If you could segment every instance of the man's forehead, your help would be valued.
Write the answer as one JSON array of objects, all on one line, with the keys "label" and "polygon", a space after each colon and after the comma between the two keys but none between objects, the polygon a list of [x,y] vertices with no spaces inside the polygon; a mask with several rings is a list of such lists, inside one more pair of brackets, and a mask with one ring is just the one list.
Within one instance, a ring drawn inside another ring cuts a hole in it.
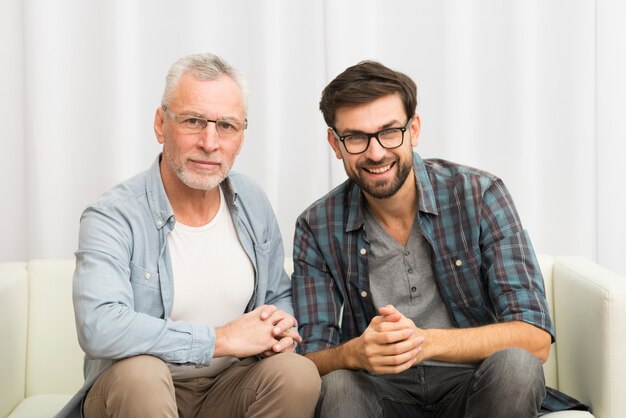
[{"label": "man's forehead", "polygon": [[335,128],[342,131],[346,130],[361,131],[374,131],[399,124],[403,125],[406,121],[406,113],[401,99],[399,95],[393,94],[394,95],[384,96],[363,104],[341,107],[336,110],[335,117]]},{"label": "man's forehead", "polygon": [[212,80],[203,80],[196,77],[191,74],[187,74],[182,77],[174,92],[173,99],[173,103],[179,106],[188,107],[196,112],[200,112],[203,108],[216,106],[224,110],[243,112],[243,93],[237,84],[228,76],[223,74]]}]

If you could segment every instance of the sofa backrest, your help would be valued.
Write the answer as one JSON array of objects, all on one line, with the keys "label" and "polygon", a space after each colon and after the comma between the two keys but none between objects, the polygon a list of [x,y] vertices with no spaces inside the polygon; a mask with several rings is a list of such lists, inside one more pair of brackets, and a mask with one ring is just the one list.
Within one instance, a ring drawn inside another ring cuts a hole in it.
[{"label": "sofa backrest", "polygon": [[0,263],[0,356],[2,360],[0,364],[0,417],[7,416],[24,397],[25,389],[25,378],[27,335],[28,307],[28,277],[25,263]]},{"label": "sofa backrest", "polygon": [[[76,392],[83,383],[83,354],[77,340],[72,300],[72,279],[75,261],[69,260],[37,260],[27,263],[0,263],[0,285],[1,291],[0,310],[0,353],[5,359],[10,358],[11,362],[2,362],[0,373],[0,392],[4,394],[0,399],[0,416],[4,416],[25,396],[40,394],[67,394]],[[553,257],[541,255],[539,260],[544,278],[548,300],[550,304],[552,318],[554,318],[552,294],[553,282],[552,272],[554,264]],[[553,346],[548,362],[544,366],[547,385],[558,388],[556,364],[556,350]],[[285,267],[289,275],[293,270],[293,263],[290,257],[285,259]]]},{"label": "sofa backrest", "polygon": [[76,332],[72,299],[72,280],[74,268],[74,260],[36,260],[28,263],[29,285],[29,327],[26,376],[26,395],[49,394],[65,394],[77,392],[83,382],[83,353],[78,343]]}]

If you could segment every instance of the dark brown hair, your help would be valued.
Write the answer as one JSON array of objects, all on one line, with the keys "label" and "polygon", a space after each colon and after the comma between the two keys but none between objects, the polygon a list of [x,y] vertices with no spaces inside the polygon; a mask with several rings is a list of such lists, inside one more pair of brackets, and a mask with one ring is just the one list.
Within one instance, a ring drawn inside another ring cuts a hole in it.
[{"label": "dark brown hair", "polygon": [[416,84],[407,75],[393,70],[375,61],[363,61],[346,69],[327,85],[323,91],[320,103],[320,109],[328,126],[334,128],[336,111],[340,108],[353,106],[368,103],[376,99],[390,94],[399,93],[404,105],[407,118],[414,115],[417,104]]}]

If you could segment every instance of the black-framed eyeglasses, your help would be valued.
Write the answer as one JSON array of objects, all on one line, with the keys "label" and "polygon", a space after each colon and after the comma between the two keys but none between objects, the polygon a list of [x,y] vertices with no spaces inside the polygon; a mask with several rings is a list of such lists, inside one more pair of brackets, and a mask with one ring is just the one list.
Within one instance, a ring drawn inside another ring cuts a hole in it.
[{"label": "black-framed eyeglasses", "polygon": [[213,120],[193,115],[179,115],[172,113],[164,104],[162,108],[169,117],[178,123],[182,131],[186,133],[194,134],[202,132],[209,122],[214,123],[217,134],[224,139],[232,139],[238,137],[248,126],[247,118],[242,122],[235,120]]},{"label": "black-framed eyeglasses", "polygon": [[346,150],[349,154],[359,154],[365,152],[368,148],[373,136],[381,146],[386,149],[393,149],[399,147],[403,144],[404,134],[408,128],[413,118],[409,118],[404,127],[398,128],[386,128],[374,133],[356,133],[340,136],[333,127],[330,128],[337,140],[343,143]]}]

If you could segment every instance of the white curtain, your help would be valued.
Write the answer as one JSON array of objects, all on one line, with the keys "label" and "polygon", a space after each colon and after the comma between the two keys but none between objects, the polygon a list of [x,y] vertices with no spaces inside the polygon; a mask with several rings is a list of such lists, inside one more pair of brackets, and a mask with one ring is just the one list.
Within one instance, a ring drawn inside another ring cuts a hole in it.
[{"label": "white curtain", "polygon": [[250,83],[249,130],[235,169],[251,175],[263,186],[272,201],[282,229],[287,254],[291,253],[294,219],[307,206],[345,178],[342,164],[330,153],[318,104],[322,88],[343,69],[364,59],[374,59],[410,75],[418,85],[422,132],[417,150],[423,157],[443,158],[478,167],[500,176],[511,190],[524,223],[539,253],[583,255],[626,275],[626,193],[624,169],[626,153],[626,27],[626,7],[621,0],[380,0],[310,1],[180,0],[1,0],[0,5],[1,114],[0,205],[0,261],[71,256],[76,247],[79,215],[86,206],[115,184],[148,167],[159,151],[152,129],[153,114],[159,103],[167,68],[182,55],[210,50],[246,73]]}]

